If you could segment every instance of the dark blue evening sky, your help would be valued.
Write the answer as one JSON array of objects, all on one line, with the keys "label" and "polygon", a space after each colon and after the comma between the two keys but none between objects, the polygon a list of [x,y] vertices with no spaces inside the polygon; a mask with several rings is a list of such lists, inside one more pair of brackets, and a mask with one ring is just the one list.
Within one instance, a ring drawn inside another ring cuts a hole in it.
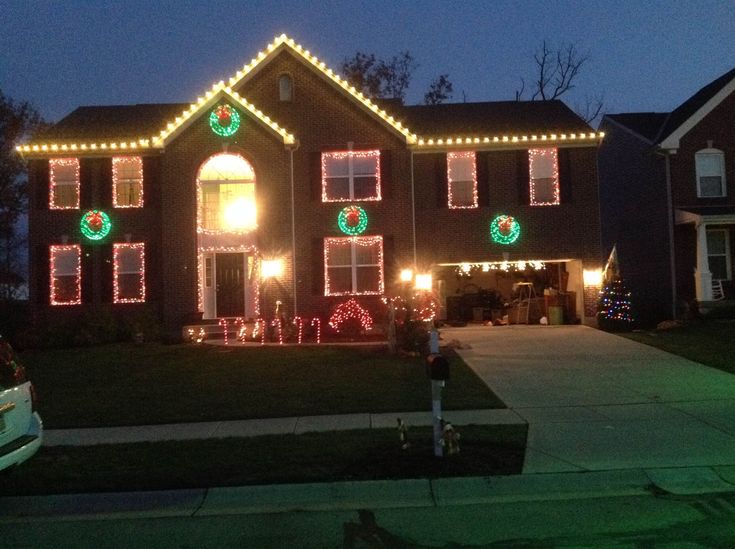
[{"label": "dark blue evening sky", "polygon": [[48,120],[56,121],[79,105],[92,105],[191,101],[220,79],[226,79],[280,33],[285,32],[336,69],[343,58],[359,50],[386,56],[408,49],[419,63],[409,94],[409,102],[420,102],[428,83],[440,72],[448,72],[455,87],[455,100],[478,101],[512,99],[521,75],[533,74],[532,53],[544,37],[552,42],[571,41],[591,57],[568,104],[580,103],[586,94],[604,93],[607,112],[670,110],[708,82],[735,66],[735,2],[723,0],[629,1],[571,1],[403,2],[397,1],[345,2],[191,2],[187,1],[51,2],[0,0],[0,90],[14,98],[31,100]]}]

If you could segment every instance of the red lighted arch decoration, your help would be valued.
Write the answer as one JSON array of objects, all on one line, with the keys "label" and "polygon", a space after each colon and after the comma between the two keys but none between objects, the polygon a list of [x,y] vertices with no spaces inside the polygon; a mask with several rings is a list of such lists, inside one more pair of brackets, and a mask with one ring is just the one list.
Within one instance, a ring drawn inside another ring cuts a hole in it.
[{"label": "red lighted arch decoration", "polygon": [[369,330],[372,326],[373,320],[369,312],[358,304],[356,300],[353,298],[337,306],[329,321],[329,325],[338,332],[340,332],[342,325],[345,321],[353,318],[359,321],[363,330]]}]

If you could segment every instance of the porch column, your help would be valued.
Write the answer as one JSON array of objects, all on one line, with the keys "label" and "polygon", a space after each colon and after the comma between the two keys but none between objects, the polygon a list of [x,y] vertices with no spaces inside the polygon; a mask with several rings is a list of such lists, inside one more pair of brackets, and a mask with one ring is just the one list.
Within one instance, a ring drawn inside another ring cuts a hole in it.
[{"label": "porch column", "polygon": [[699,302],[712,300],[712,275],[709,269],[708,258],[707,235],[707,225],[702,222],[696,224],[697,237],[696,266],[694,275],[695,279],[696,297]]}]

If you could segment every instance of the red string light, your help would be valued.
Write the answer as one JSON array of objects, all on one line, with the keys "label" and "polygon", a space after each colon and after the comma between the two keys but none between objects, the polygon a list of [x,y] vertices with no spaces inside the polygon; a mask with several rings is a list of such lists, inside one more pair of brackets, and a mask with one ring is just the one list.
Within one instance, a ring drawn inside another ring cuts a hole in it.
[{"label": "red string light", "polygon": [[351,299],[337,306],[329,321],[329,325],[339,333],[344,322],[353,318],[358,320],[363,330],[369,330],[372,326],[373,320],[368,311],[359,305],[355,299]]},{"label": "red string light", "polygon": [[271,322],[271,326],[276,327],[277,327],[278,331],[278,333],[279,345],[283,345],[284,341],[283,336],[283,324],[281,319],[280,318],[276,318]]},{"label": "red string light", "polygon": [[317,344],[320,344],[321,340],[321,322],[320,318],[317,317],[313,318],[310,325],[313,327],[316,325],[316,340]]},{"label": "red string light", "polygon": [[297,327],[298,331],[298,337],[297,341],[299,345],[302,344],[303,334],[303,320],[300,316],[296,316],[295,318],[294,316],[293,323],[298,326]]},{"label": "red string light", "polygon": [[[143,165],[142,158],[138,156],[125,156],[121,157],[112,157],[112,188],[113,206],[116,208],[138,208],[143,206]],[[118,197],[117,186],[123,182],[131,182],[135,184],[137,188],[137,200],[133,202],[118,201]]]},{"label": "red string light", "polygon": [[[127,303],[140,303],[145,302],[146,291],[145,280],[145,243],[122,243],[113,245],[113,299],[114,303],[122,304]],[[127,274],[139,274],[138,292],[134,297],[128,296],[123,296],[120,287],[120,276]],[[121,268],[121,254],[127,251],[137,252],[138,256],[137,260],[139,268],[135,271],[123,271]]]},{"label": "red string light", "polygon": [[[447,154],[448,201],[448,207],[451,209],[465,209],[478,207],[478,191],[475,152],[469,152],[456,152]],[[453,182],[463,182],[467,180],[461,178],[457,178],[457,173],[459,170],[459,165],[464,161],[471,161],[471,169],[470,173],[473,188],[472,191],[472,204],[461,203],[457,204],[453,195]]]},{"label": "red string light", "polygon": [[[356,200],[367,201],[377,201],[381,200],[380,155],[380,150],[373,150],[369,151],[349,151],[327,152],[321,154],[322,182],[322,202],[343,202]],[[373,195],[367,196],[354,196],[354,192],[350,192],[350,196],[346,197],[330,197],[328,186],[329,180],[333,178],[340,179],[348,179],[350,182],[350,187],[354,190],[354,177],[375,177],[376,182]],[[354,159],[373,159],[375,164],[375,173],[354,174],[353,163]],[[342,160],[347,159],[347,173],[330,173],[328,166],[328,160]]]},{"label": "red string light", "polygon": [[227,345],[229,344],[228,339],[228,320],[225,318],[223,318],[219,320],[219,326],[222,326],[224,329],[224,344]]},{"label": "red string light", "polygon": [[[78,158],[58,158],[49,160],[49,209],[79,209],[80,205],[80,167]],[[57,204],[57,193],[56,191],[58,186],[72,186],[73,184],[76,197],[73,205],[63,205]],[[58,172],[67,167],[72,167],[74,171],[74,178],[71,184],[67,182],[63,183],[58,179]]]},{"label": "red string light", "polygon": [[[65,305],[77,305],[82,303],[81,296],[81,247],[77,244],[71,245],[51,245],[49,250],[50,256],[50,275],[49,288],[50,304],[54,306]],[[60,289],[57,279],[71,277],[75,277],[75,285],[73,295],[65,299],[59,295]],[[74,272],[70,274],[67,269],[62,272],[56,262],[60,261],[60,255],[75,255],[72,261],[74,264]]]},{"label": "red string light", "polygon": [[[558,156],[556,148],[540,148],[538,149],[529,149],[530,198],[530,205],[535,206],[560,205],[559,173],[558,168]],[[553,191],[553,199],[550,201],[544,201],[537,198],[535,179],[552,179]],[[550,162],[551,167],[550,174],[547,169]]]}]

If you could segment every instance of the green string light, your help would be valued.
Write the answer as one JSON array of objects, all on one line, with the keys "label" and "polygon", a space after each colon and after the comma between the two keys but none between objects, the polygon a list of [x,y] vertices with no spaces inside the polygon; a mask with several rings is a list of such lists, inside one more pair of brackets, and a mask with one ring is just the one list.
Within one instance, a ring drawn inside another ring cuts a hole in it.
[{"label": "green string light", "polygon": [[352,236],[360,235],[366,230],[368,223],[368,217],[366,212],[359,206],[353,205],[344,208],[339,212],[338,219],[338,225],[341,231],[346,234]]},{"label": "green string light", "polygon": [[240,126],[240,116],[238,112],[229,105],[220,105],[210,112],[209,123],[211,128],[214,133],[222,137],[228,137],[237,132]]},{"label": "green string light", "polygon": [[80,231],[88,240],[97,241],[103,239],[109,234],[112,224],[108,215],[104,212],[100,210],[88,210],[82,217],[80,221]]},{"label": "green string light", "polygon": [[490,225],[491,239],[498,244],[507,245],[514,243],[520,237],[520,225],[512,216],[500,215],[493,219]]}]

